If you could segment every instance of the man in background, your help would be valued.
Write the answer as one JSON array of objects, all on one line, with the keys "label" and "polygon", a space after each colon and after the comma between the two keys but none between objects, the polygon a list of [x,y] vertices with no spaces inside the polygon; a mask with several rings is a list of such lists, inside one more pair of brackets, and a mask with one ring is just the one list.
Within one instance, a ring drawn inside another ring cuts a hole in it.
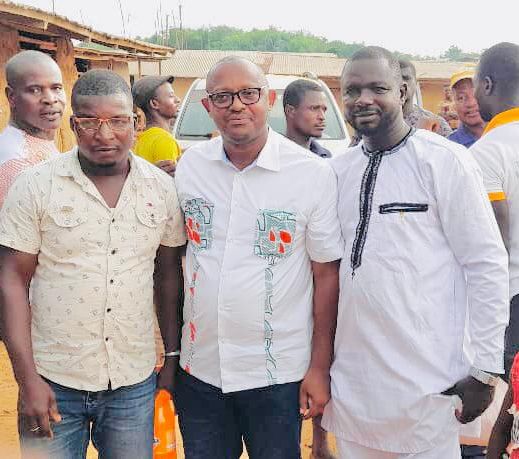
[{"label": "man in background", "polygon": [[430,130],[444,137],[446,137],[453,132],[446,120],[415,104],[414,100],[418,83],[416,77],[416,69],[412,62],[406,59],[399,59],[399,63],[402,75],[402,79],[407,86],[407,93],[405,102],[403,108],[404,119],[407,124],[412,127]]},{"label": "man in background", "polygon": [[473,80],[474,72],[471,70],[463,70],[452,74],[450,84],[454,99],[454,105],[459,121],[459,125],[458,129],[448,136],[448,139],[465,146],[469,148],[482,136],[486,123],[481,117],[478,104],[474,94],[474,87]]},{"label": "man in background", "polygon": [[286,121],[286,137],[293,141],[304,148],[308,149],[320,157],[331,158],[331,152],[319,144],[315,139],[321,138],[326,126],[326,114],[327,108],[326,97],[323,88],[317,83],[313,81],[305,79],[300,79],[294,81],[287,86],[283,95],[283,104]]},{"label": "man in background", "polygon": [[[327,108],[326,99],[323,88],[316,82],[305,79],[300,79],[292,82],[286,88],[283,95],[283,104],[287,127],[286,132],[286,137],[323,158],[331,158],[331,152],[320,145],[315,139],[321,138],[326,126],[326,114]],[[326,431],[321,426],[322,415],[312,418],[313,429],[312,452],[312,458],[319,459],[333,459],[327,439]]]},{"label": "man in background", "polygon": [[137,134],[137,139],[133,148],[133,152],[147,161],[160,167],[169,173],[174,172],[175,164],[181,154],[181,149],[171,133],[172,126],[177,116],[180,100],[175,94],[172,85],[174,76],[149,76],[142,78],[134,83],[132,90],[134,104],[144,112],[146,123],[145,130]]},{"label": "man in background", "polygon": [[519,157],[519,46],[511,43],[500,43],[490,48],[482,54],[477,68],[475,82],[475,93],[482,118],[488,122],[483,135],[470,149],[481,168],[485,185],[509,256],[510,284],[510,320],[505,339],[505,374],[506,382],[515,355],[519,350],[519,179],[517,172]]},{"label": "man in background", "polygon": [[47,54],[37,51],[27,50],[17,54],[8,61],[5,68],[7,84],[6,93],[10,109],[10,117],[9,124],[0,134],[0,208],[10,186],[18,174],[28,167],[50,158],[59,152],[54,141],[56,132],[60,126],[66,101],[61,72],[55,61]]}]

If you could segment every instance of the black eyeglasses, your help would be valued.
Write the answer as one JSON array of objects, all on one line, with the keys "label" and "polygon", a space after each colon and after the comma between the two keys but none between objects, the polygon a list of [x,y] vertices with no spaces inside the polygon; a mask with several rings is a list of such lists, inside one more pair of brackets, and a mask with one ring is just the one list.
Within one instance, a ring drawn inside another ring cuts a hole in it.
[{"label": "black eyeglasses", "polygon": [[263,86],[258,88],[247,88],[234,92],[228,92],[208,93],[208,97],[212,102],[215,107],[220,108],[226,108],[230,107],[233,103],[236,95],[242,104],[247,105],[251,105],[256,104],[259,100],[261,96],[261,91],[268,86]]}]

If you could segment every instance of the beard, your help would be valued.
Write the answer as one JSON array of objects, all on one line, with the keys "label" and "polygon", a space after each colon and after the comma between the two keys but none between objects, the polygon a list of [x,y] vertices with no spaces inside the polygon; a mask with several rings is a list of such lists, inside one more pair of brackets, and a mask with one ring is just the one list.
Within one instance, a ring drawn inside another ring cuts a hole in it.
[{"label": "beard", "polygon": [[385,132],[389,131],[392,125],[397,121],[399,113],[397,111],[393,112],[387,112],[377,111],[378,117],[369,122],[363,122],[362,120],[358,120],[353,113],[350,115],[346,114],[346,119],[359,135],[369,137],[379,136]]}]

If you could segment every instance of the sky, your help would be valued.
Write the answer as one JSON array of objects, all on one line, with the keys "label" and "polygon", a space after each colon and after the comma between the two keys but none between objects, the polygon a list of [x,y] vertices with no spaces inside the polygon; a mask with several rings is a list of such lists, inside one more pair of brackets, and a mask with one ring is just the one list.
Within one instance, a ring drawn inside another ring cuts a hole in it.
[{"label": "sky", "polygon": [[[479,52],[501,41],[510,41],[519,44],[519,28],[518,23],[519,3],[515,0],[494,0],[487,5],[468,0],[385,0],[240,0],[181,0],[184,27],[195,28],[206,26],[226,25],[245,29],[274,27],[295,32],[301,30],[332,40],[341,40],[347,42],[363,42],[370,45],[379,45],[388,49],[425,56],[438,56],[454,44],[467,52]],[[54,7],[56,13],[104,32],[129,37],[153,35],[155,29],[155,19],[160,9],[164,15],[173,13],[178,20],[179,0],[12,0],[49,11]],[[121,8],[124,16],[124,29],[121,13]]]}]

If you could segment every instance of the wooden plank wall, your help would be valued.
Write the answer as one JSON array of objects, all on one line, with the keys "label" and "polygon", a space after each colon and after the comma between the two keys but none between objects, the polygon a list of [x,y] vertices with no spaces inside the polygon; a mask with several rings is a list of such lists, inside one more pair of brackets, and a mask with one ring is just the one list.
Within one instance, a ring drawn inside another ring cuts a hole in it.
[{"label": "wooden plank wall", "polygon": [[13,29],[2,24],[0,24],[0,35],[2,38],[2,44],[0,47],[0,130],[3,130],[8,123],[10,114],[8,102],[5,93],[6,84],[5,73],[5,65],[9,58],[16,54],[19,50],[18,34],[17,30]]}]

